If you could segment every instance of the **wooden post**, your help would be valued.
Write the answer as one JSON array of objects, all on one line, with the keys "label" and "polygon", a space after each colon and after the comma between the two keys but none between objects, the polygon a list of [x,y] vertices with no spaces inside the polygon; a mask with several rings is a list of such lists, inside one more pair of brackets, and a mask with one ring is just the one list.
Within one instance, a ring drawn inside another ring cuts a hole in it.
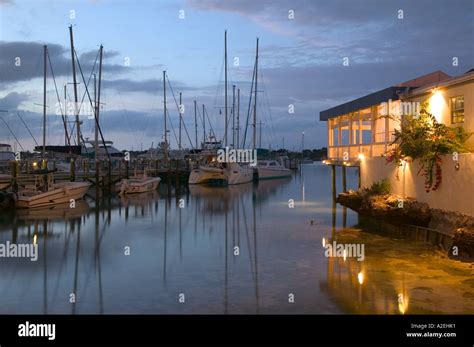
[{"label": "wooden post", "polygon": [[347,227],[347,207],[344,206],[343,208],[342,225],[344,229]]},{"label": "wooden post", "polygon": [[18,190],[18,181],[19,169],[19,165],[18,161],[14,160],[16,161],[12,161],[11,165],[12,179],[12,188],[14,192],[17,192]]},{"label": "wooden post", "polygon": [[347,191],[347,187],[346,172],[346,166],[344,165],[342,165],[342,187],[343,185],[342,189],[344,193],[345,192]]},{"label": "wooden post", "polygon": [[128,179],[129,177],[129,162],[127,159],[125,162],[125,178]]},{"label": "wooden post", "polygon": [[73,182],[75,181],[75,163],[74,158],[71,158],[70,161],[70,181]]},{"label": "wooden post", "polygon": [[112,184],[112,162],[109,158],[108,163],[108,180],[107,184],[109,185],[109,188]]},{"label": "wooden post", "polygon": [[332,175],[332,190],[333,202],[337,201],[336,200],[337,189],[336,188],[336,169],[335,165],[331,165]]},{"label": "wooden post", "polygon": [[361,166],[359,166],[358,171],[358,188],[361,188]]},{"label": "wooden post", "polygon": [[95,175],[96,185],[100,184],[99,183],[100,177],[99,175],[100,169],[99,161],[96,155],[95,160]]}]

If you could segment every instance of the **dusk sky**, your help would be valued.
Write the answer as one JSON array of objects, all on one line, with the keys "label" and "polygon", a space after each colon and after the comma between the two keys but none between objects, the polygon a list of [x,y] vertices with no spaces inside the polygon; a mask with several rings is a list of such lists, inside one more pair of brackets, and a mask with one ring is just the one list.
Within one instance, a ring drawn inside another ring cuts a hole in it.
[{"label": "dusk sky", "polygon": [[[275,0],[101,1],[36,1],[0,0],[0,109],[10,111],[1,115],[19,138],[25,149],[32,149],[34,142],[16,114],[22,115],[36,138],[40,143],[42,112],[43,45],[47,43],[61,98],[64,84],[72,82],[68,25],[74,25],[75,47],[86,76],[90,73],[99,45],[104,44],[103,90],[101,100],[104,104],[101,117],[105,139],[113,141],[118,149],[147,148],[163,139],[163,93],[162,70],[166,70],[176,96],[181,90],[186,108],[184,118],[189,134],[194,142],[194,127],[193,100],[206,105],[215,131],[222,138],[224,119],[224,89],[223,85],[224,31],[228,30],[229,106],[232,101],[232,83],[241,89],[241,123],[245,125],[255,53],[256,38],[260,37],[258,121],[263,121],[263,147],[281,148],[284,139],[286,148],[300,150],[301,134],[305,131],[305,149],[326,146],[326,122],[319,122],[319,112],[330,107],[436,70],[441,70],[451,75],[459,75],[474,67],[474,0],[406,0],[317,1],[313,0],[280,1]],[[57,99],[53,80],[48,70],[48,144],[64,144],[64,136],[59,117],[54,115],[54,105]],[[168,105],[174,128],[177,132],[178,114],[169,89]],[[83,117],[83,138],[93,138],[93,121]],[[1,124],[0,129],[0,142],[14,143],[13,135]],[[80,100],[85,92],[78,72]],[[176,148],[175,138],[171,132],[171,147]],[[21,57],[21,66],[15,66],[15,57]],[[294,115],[287,112],[290,104],[294,105]],[[239,57],[240,66],[234,66],[234,57]],[[453,66],[453,57],[458,57],[459,66]],[[343,66],[344,57],[349,58],[349,66]],[[68,95],[73,98],[73,89],[69,84]],[[294,19],[289,18],[289,11],[294,11]],[[75,11],[75,19],[70,18],[71,10]]]}]

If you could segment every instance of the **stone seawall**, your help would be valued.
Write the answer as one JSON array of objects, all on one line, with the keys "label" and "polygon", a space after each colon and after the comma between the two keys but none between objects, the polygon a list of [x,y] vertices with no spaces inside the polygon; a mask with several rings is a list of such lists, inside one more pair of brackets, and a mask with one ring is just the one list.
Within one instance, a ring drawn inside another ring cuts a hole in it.
[{"label": "stone seawall", "polygon": [[[388,194],[380,195],[370,194],[367,190],[351,191],[339,194],[336,201],[342,205],[347,207],[357,212],[361,215],[373,218],[395,226],[409,226],[426,228],[443,235],[443,241],[445,236],[452,238],[452,245],[447,249],[450,257],[461,260],[468,261],[474,261],[474,217],[469,216],[461,213],[436,209],[432,209],[427,203],[419,202],[412,198],[407,198],[403,199],[400,195]],[[417,230],[415,227],[411,230]]]}]

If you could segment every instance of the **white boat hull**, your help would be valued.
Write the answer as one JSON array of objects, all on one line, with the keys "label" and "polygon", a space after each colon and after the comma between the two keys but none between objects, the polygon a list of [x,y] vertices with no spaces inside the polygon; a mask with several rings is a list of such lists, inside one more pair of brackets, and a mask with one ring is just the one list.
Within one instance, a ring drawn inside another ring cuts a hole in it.
[{"label": "white boat hull", "polygon": [[188,183],[191,184],[203,184],[213,182],[220,182],[225,185],[234,185],[246,183],[253,181],[253,168],[246,166],[241,167],[233,165],[233,166],[226,168],[205,167],[201,167],[191,172]]},{"label": "white boat hull", "polygon": [[153,191],[157,189],[161,179],[157,177],[141,179],[124,179],[116,185],[117,192],[121,194],[135,194]]},{"label": "white boat hull", "polygon": [[228,183],[229,185],[233,185],[247,183],[253,181],[253,177],[254,171],[252,167],[247,166],[243,166],[237,169],[231,167],[228,171]]},{"label": "white boat hull", "polygon": [[216,168],[201,167],[198,169],[192,170],[188,182],[190,184],[203,184],[215,181],[227,181],[226,175],[226,171],[224,169]]},{"label": "white boat hull", "polygon": [[260,180],[265,179],[273,179],[291,177],[291,170],[284,168],[259,167],[258,170],[258,176]]},{"label": "white boat hull", "polygon": [[31,194],[23,195],[21,191],[17,196],[16,207],[19,208],[30,208],[47,206],[65,203],[70,203],[71,199],[76,200],[82,199],[87,192],[91,184],[84,182],[68,182],[64,183],[55,184],[54,188],[46,192],[42,192],[35,194]]}]

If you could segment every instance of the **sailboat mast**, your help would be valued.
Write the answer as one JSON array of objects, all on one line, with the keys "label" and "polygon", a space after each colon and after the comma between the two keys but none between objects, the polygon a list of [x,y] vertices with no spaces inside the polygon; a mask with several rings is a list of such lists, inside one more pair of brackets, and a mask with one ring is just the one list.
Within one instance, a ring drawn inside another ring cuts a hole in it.
[{"label": "sailboat mast", "polygon": [[240,88],[238,88],[237,91],[237,129],[236,128],[237,134],[237,148],[240,148]]},{"label": "sailboat mast", "polygon": [[[103,51],[103,47],[101,44],[100,48],[99,59],[99,78],[97,90],[97,101],[95,109],[96,109],[95,119],[96,131],[96,140],[95,138],[96,144],[96,160],[99,153],[98,137],[98,133],[100,116],[100,103],[101,91],[102,69]],[[106,145],[104,142],[104,149],[106,149]]]},{"label": "sailboat mast", "polygon": [[180,92],[179,95],[179,142],[178,147],[180,151],[182,148],[182,106],[183,108],[182,101],[182,92]]},{"label": "sailboat mast", "polygon": [[235,91],[236,87],[237,86],[233,85],[233,93],[232,110],[232,145],[235,149]]},{"label": "sailboat mast", "polygon": [[257,37],[256,50],[255,73],[255,88],[254,105],[253,134],[253,149],[257,148],[256,147],[256,138],[257,112],[257,95],[258,75],[258,56],[259,44],[259,40]]},{"label": "sailboat mast", "polygon": [[[67,112],[65,112],[64,118],[65,130],[65,147],[68,143],[69,137],[67,133],[68,123]],[[65,84],[64,87],[64,105],[66,111],[67,104],[67,84]]]},{"label": "sailboat mast", "polygon": [[228,127],[227,108],[227,31],[225,31],[225,58],[224,56],[225,63],[224,61],[225,67],[225,145],[226,147],[228,143],[227,136]]},{"label": "sailboat mast", "polygon": [[195,140],[196,150],[198,147],[198,133],[197,116],[197,102],[198,101],[194,100],[194,111],[195,135]]},{"label": "sailboat mast", "polygon": [[45,151],[46,143],[46,106],[47,108],[46,101],[46,88],[47,68],[47,47],[48,46],[44,45],[44,64],[43,95],[43,139],[42,156],[43,160],[45,158],[45,154],[46,150]]},{"label": "sailboat mast", "polygon": [[[98,144],[98,128],[96,120],[95,121],[94,119],[95,129],[95,134],[94,138],[95,142],[94,146],[95,152],[95,157],[97,160],[99,151]],[[96,79],[96,75],[94,72],[94,115],[95,119],[97,119],[97,88]]]},{"label": "sailboat mast", "polygon": [[203,143],[207,142],[206,141],[206,121],[205,110],[205,106],[206,105],[202,104],[202,108],[203,122]]},{"label": "sailboat mast", "polygon": [[72,25],[69,27],[70,35],[71,56],[72,62],[73,82],[74,92],[75,103],[74,106],[74,110],[76,118],[75,123],[76,121],[77,141],[77,145],[80,146],[80,129],[79,110],[77,110],[78,104],[77,82],[76,79],[76,69],[75,64],[74,47],[73,34]]},{"label": "sailboat mast", "polygon": [[167,138],[167,116],[166,97],[166,71],[163,71],[163,82],[164,110],[164,158],[166,162],[168,158],[167,155],[167,147],[168,143]]}]

